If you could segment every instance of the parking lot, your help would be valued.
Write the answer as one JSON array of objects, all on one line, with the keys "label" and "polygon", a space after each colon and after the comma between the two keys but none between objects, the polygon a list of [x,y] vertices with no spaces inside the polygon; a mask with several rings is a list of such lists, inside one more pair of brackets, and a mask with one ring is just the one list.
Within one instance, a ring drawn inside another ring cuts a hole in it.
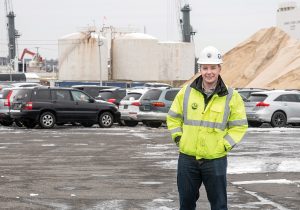
[{"label": "parking lot", "polygon": [[[44,129],[29,129],[13,127],[0,127],[0,165],[1,169],[0,180],[0,206],[4,209],[110,209],[130,210],[138,209],[157,210],[178,209],[178,198],[176,182],[177,148],[172,142],[166,127],[152,128],[139,125],[133,128],[114,125],[111,129],[104,129],[96,126],[89,128],[67,125],[48,130]],[[228,180],[228,195],[229,209],[299,209],[300,203],[300,128],[250,128],[245,140],[229,155]],[[202,189],[197,209],[210,209],[204,190]]]}]

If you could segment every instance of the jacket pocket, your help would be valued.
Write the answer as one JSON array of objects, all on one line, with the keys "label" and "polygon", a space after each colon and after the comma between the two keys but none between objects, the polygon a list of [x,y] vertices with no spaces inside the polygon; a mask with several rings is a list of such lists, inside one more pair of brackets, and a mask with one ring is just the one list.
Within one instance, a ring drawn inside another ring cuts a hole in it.
[{"label": "jacket pocket", "polygon": [[208,134],[209,133],[215,132],[215,127],[214,123],[219,122],[223,121],[222,120],[222,113],[223,109],[222,106],[218,105],[219,104],[215,105],[216,104],[212,105],[209,111],[209,117],[208,119],[210,123],[211,121],[211,126],[213,127],[208,127],[207,130]]},{"label": "jacket pocket", "polygon": [[219,139],[217,143],[216,150],[215,148],[215,153],[216,155],[223,154],[226,152],[227,152],[226,149],[224,142],[224,139]]}]

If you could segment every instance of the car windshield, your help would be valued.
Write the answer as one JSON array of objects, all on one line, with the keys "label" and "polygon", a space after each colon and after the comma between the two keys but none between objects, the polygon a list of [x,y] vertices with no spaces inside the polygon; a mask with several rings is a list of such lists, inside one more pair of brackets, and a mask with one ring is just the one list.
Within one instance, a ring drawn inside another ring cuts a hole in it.
[{"label": "car windshield", "polygon": [[250,96],[248,95],[252,94],[248,91],[240,91],[239,94],[244,97],[246,98]]},{"label": "car windshield", "polygon": [[158,100],[162,92],[162,90],[154,89],[152,90],[150,90],[144,94],[144,96],[140,99],[145,100]]},{"label": "car windshield", "polygon": [[30,97],[30,94],[32,90],[25,89],[22,89],[18,90],[14,90],[13,89],[12,94],[10,98],[11,101],[17,101],[19,100],[24,101],[28,101]]},{"label": "car windshield", "polygon": [[167,91],[167,92],[165,96],[165,99],[169,101],[173,101],[179,91],[180,90],[171,90]]},{"label": "car windshield", "polygon": [[103,100],[107,100],[108,99],[113,98],[113,93],[110,91],[101,91],[99,94]]},{"label": "car windshield", "polygon": [[264,101],[267,97],[267,95],[263,94],[253,94],[247,99],[251,102],[257,102]]},{"label": "car windshield", "polygon": [[143,94],[139,93],[127,93],[129,94],[122,99],[124,100],[128,100],[132,97],[135,99],[133,100],[138,100],[141,96]]}]

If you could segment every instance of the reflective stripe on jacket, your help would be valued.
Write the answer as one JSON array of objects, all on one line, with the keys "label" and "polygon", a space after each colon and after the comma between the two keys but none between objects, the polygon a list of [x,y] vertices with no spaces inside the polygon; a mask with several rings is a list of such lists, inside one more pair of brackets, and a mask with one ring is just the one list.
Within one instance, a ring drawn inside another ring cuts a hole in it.
[{"label": "reflective stripe on jacket", "polygon": [[241,141],[246,132],[248,125],[245,110],[244,103],[239,93],[231,88],[228,88],[228,94],[220,97],[218,94],[214,94],[205,108],[204,98],[203,94],[197,90],[187,85],[182,88],[176,96],[167,116],[167,125],[174,141],[176,137],[180,136],[179,148],[180,152],[189,155],[194,156],[198,159],[204,158],[207,159],[213,159],[225,156],[237,143]]}]

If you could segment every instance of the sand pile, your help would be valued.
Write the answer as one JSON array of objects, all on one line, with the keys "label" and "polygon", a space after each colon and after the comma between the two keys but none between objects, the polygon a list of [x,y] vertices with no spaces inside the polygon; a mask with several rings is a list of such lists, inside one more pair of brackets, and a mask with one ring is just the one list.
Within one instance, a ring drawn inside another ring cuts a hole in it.
[{"label": "sand pile", "polygon": [[273,26],[272,28],[262,29],[243,42],[225,54],[223,58],[224,62],[221,74],[226,83],[230,86],[235,87],[250,87],[273,88],[278,89],[295,88],[300,89],[300,41],[292,38],[283,31]]}]

